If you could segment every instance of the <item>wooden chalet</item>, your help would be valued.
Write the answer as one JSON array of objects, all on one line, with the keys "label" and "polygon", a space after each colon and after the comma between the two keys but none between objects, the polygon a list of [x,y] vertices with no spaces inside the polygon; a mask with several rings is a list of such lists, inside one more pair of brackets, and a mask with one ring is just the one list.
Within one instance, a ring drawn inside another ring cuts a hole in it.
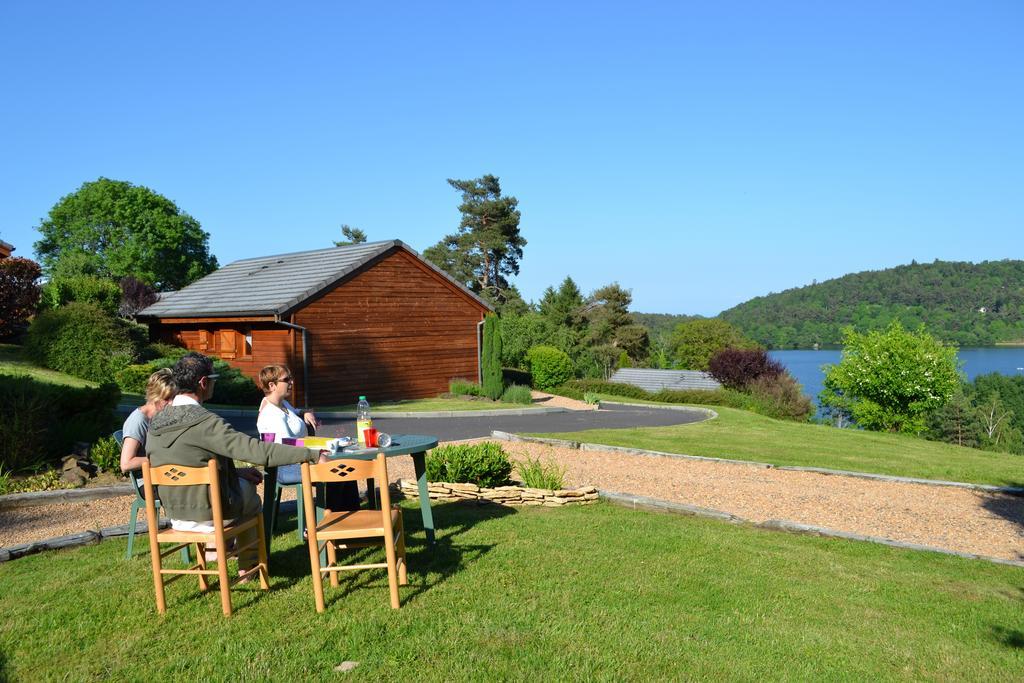
[{"label": "wooden chalet", "polygon": [[152,338],[221,358],[255,380],[265,364],[287,364],[297,379],[291,400],[294,405],[315,406],[353,404],[361,394],[371,402],[436,396],[447,391],[452,378],[478,380],[483,317],[492,307],[428,262],[401,241],[393,240],[242,260],[230,264],[155,303],[138,314],[149,325]]},{"label": "wooden chalet", "polygon": [[16,250],[14,246],[0,239],[0,259],[8,258],[11,257],[13,251]]}]

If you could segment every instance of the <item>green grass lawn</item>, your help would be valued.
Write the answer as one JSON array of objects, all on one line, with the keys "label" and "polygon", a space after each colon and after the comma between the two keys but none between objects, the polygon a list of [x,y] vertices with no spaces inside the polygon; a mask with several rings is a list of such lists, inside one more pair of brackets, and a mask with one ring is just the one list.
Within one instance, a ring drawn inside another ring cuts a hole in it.
[{"label": "green grass lawn", "polygon": [[76,387],[97,387],[97,383],[71,376],[64,373],[42,368],[23,358],[20,346],[11,344],[0,344],[0,373],[15,375],[28,375],[39,381]]},{"label": "green grass lawn", "polygon": [[406,508],[411,586],[402,589],[403,608],[390,610],[383,571],[343,575],[342,589],[327,589],[328,611],[320,616],[314,610],[307,552],[291,531],[277,535],[271,556],[272,590],[265,594],[248,585],[234,592],[235,616],[223,619],[216,593],[201,597],[193,579],[183,579],[168,587],[168,615],[156,617],[147,552],[125,562],[123,541],[23,558],[0,566],[0,680],[319,680],[334,677],[333,667],[346,659],[361,663],[348,677],[359,680],[646,679],[1006,680],[1024,672],[1024,569],[856,542],[782,534],[700,519],[636,512],[604,504],[583,508],[512,510],[451,503],[435,507],[439,545],[427,548],[415,511]]},{"label": "green grass lawn", "polygon": [[290,531],[276,537],[271,555],[271,592],[245,587],[233,593],[236,614],[224,620],[216,593],[200,597],[195,581],[182,580],[168,587],[169,613],[160,619],[154,611],[153,583],[145,551],[125,562],[123,541],[35,556],[0,564],[0,679],[137,680],[319,680],[334,676],[333,667],[348,659],[360,663],[350,677],[361,680],[650,679],[1010,680],[1024,675],[1024,569],[863,543],[795,536],[695,518],[636,512],[603,504],[586,508],[511,510],[450,504],[436,506],[438,546],[427,549],[417,513],[409,507],[411,587],[401,589],[402,609],[390,610],[383,571],[343,575],[341,589],[327,589],[328,612],[315,614],[306,551]]},{"label": "green grass lawn", "polygon": [[719,413],[718,418],[695,424],[673,426],[542,434],[538,436],[701,456],[720,457],[784,465],[793,465],[997,485],[1024,485],[1024,456],[983,451],[930,441],[905,435],[871,432],[771,419],[751,412],[718,406],[705,406]]}]

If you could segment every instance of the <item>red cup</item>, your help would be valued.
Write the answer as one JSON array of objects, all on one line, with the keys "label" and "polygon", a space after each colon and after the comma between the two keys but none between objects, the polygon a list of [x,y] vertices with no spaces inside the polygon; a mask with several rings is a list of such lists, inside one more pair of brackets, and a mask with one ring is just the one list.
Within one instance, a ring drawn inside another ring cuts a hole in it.
[{"label": "red cup", "polygon": [[378,430],[374,428],[368,428],[363,431],[364,440],[366,447],[376,447],[378,444],[377,440]]}]

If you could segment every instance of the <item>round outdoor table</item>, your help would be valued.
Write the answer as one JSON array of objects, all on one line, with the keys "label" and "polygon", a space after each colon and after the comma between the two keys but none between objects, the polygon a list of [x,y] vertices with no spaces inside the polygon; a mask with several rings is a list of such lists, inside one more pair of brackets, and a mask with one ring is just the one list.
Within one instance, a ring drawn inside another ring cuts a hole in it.
[{"label": "round outdoor table", "polygon": [[[354,451],[344,451],[330,455],[332,459],[349,459],[372,460],[382,451],[388,458],[395,456],[408,455],[412,456],[418,488],[423,527],[429,544],[435,543],[435,534],[426,476],[425,459],[426,452],[438,445],[437,437],[425,435],[408,435],[398,434],[392,436],[392,444],[384,448],[365,448]],[[277,467],[266,468],[264,483],[264,491],[263,514],[267,548],[269,552],[273,530],[273,520],[275,512],[275,497],[272,492],[276,489]],[[373,506],[375,496],[373,482],[368,480],[368,502]],[[385,487],[389,482],[384,482]]]}]

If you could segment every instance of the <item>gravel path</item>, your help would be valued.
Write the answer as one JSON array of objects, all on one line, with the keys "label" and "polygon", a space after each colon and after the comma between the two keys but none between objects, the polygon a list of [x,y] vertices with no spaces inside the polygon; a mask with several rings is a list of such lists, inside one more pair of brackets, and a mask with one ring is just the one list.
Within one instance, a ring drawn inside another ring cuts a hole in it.
[{"label": "gravel path", "polygon": [[[957,488],[879,481],[836,475],[770,469],[749,465],[654,457],[554,447],[540,444],[502,442],[513,458],[536,457],[555,460],[567,469],[567,485],[594,485],[601,489],[639,495],[720,510],[756,522],[777,519],[952,550],[1012,560],[1024,560],[1024,498]],[[125,524],[132,498],[122,498],[0,511],[0,547],[85,530]],[[413,478],[411,459],[399,457],[389,462],[391,478]]]}]

